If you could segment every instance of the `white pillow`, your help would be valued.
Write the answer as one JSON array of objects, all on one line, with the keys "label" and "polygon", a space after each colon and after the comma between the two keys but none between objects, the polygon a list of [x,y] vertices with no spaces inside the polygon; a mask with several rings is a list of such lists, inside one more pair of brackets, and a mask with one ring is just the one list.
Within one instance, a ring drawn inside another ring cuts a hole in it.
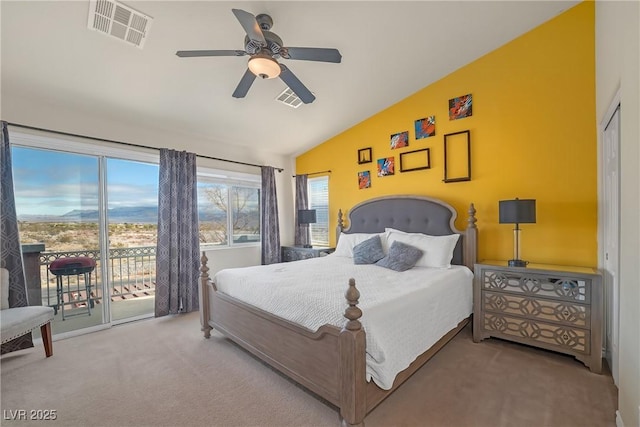
[{"label": "white pillow", "polygon": [[387,235],[388,245],[391,245],[395,240],[421,249],[424,253],[422,257],[417,261],[416,266],[442,268],[450,268],[454,250],[460,235],[455,234],[440,236],[432,236],[420,233],[408,233],[398,230],[387,228],[385,231]]},{"label": "white pillow", "polygon": [[386,232],[382,233],[353,233],[349,234],[341,233],[335,250],[333,254],[335,256],[353,258],[353,249],[355,246],[376,235],[380,236],[383,249],[386,255]]}]

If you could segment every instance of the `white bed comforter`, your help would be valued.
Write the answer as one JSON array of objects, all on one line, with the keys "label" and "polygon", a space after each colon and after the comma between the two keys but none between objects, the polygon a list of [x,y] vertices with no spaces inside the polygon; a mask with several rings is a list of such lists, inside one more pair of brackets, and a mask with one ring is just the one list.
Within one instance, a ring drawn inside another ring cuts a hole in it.
[{"label": "white bed comforter", "polygon": [[353,277],[361,294],[359,306],[363,312],[362,321],[366,334],[367,381],[372,379],[384,390],[390,389],[397,374],[406,368],[421,354],[472,312],[472,272],[466,267],[454,266],[450,269],[415,267],[404,272],[398,272],[374,265],[354,265],[352,258],[329,256],[293,262],[222,270],[215,275],[213,280],[218,290],[233,297],[314,331],[327,323],[341,328],[347,320],[343,316],[347,303],[344,295],[348,287],[348,279]]}]

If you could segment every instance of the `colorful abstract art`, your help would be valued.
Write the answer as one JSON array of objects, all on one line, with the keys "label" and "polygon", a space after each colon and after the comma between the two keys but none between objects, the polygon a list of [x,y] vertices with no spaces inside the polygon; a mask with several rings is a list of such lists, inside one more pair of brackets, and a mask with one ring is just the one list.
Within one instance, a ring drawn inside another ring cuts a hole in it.
[{"label": "colorful abstract art", "polygon": [[390,147],[391,149],[395,149],[409,146],[409,133],[408,131],[404,131],[396,134],[391,135],[390,143]]},{"label": "colorful abstract art", "polygon": [[390,157],[386,158],[382,158],[377,160],[377,176],[382,177],[392,175],[394,175],[394,157]]},{"label": "colorful abstract art", "polygon": [[463,118],[468,117],[472,115],[472,95],[468,94],[460,97],[454,98],[449,100],[449,116],[450,120],[454,120]]},{"label": "colorful abstract art", "polygon": [[371,180],[370,171],[361,171],[363,172],[358,172],[358,181],[359,189],[371,188]]},{"label": "colorful abstract art", "polygon": [[429,117],[421,119],[415,121],[415,131],[416,139],[420,139],[430,137],[435,135],[435,116],[429,116]]}]

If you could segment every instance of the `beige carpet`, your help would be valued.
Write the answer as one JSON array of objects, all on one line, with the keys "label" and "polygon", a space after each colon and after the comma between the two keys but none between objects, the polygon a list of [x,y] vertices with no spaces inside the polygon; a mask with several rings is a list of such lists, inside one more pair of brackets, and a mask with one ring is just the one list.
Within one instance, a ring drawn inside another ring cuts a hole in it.
[{"label": "beige carpet", "polygon": [[[2,356],[1,366],[1,388],[2,426],[329,426],[339,426],[338,412],[216,333],[207,341],[199,330],[198,313],[122,325],[105,331],[54,342],[54,356],[46,360],[41,346]],[[364,420],[368,427],[395,426],[492,426],[615,427],[616,391],[610,375],[594,375],[574,358],[493,339],[475,345],[471,339],[471,331],[468,327]],[[53,421],[9,420],[18,410],[32,410],[55,410],[57,419]]]}]

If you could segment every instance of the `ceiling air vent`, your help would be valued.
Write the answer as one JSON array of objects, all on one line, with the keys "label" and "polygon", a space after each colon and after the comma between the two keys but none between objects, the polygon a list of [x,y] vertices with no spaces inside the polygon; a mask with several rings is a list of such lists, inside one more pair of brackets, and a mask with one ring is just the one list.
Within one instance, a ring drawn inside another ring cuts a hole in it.
[{"label": "ceiling air vent", "polygon": [[88,28],[92,29],[119,39],[142,49],[153,20],[152,18],[133,9],[121,3],[111,0],[90,0],[90,6],[88,20]]},{"label": "ceiling air vent", "polygon": [[276,97],[276,100],[288,106],[293,108],[297,108],[304,103],[302,101],[288,86],[283,92]]}]

